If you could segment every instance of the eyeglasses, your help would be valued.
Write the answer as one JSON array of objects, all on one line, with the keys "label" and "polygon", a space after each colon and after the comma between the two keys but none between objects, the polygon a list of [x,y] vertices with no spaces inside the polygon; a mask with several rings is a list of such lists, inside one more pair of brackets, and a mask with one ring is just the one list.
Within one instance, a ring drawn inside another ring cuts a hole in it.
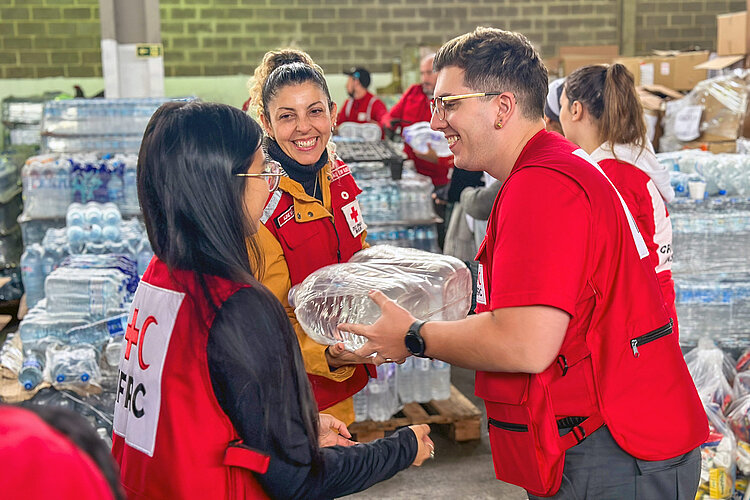
[{"label": "eyeglasses", "polygon": [[267,184],[269,192],[275,191],[279,187],[280,177],[285,175],[282,170],[280,163],[269,158],[265,158],[264,167],[262,173],[248,173],[234,174],[239,177],[261,177]]},{"label": "eyeglasses", "polygon": [[441,120],[445,120],[446,106],[446,102],[455,101],[470,98],[501,95],[503,92],[483,92],[479,93],[476,93],[438,97],[431,99],[430,104],[431,113]]}]

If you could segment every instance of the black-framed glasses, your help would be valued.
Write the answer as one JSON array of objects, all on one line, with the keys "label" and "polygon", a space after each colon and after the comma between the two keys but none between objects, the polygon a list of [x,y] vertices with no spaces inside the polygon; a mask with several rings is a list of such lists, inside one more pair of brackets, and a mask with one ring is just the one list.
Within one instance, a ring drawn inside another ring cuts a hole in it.
[{"label": "black-framed glasses", "polygon": [[239,177],[261,177],[267,184],[269,192],[275,191],[279,187],[280,178],[286,174],[284,174],[280,163],[269,158],[265,158],[263,171],[259,173],[248,173],[234,174]]},{"label": "black-framed glasses", "polygon": [[435,97],[430,100],[430,107],[432,115],[436,115],[438,119],[443,120],[445,119],[446,108],[445,107],[446,102],[455,101],[470,98],[501,95],[504,92],[482,92],[478,93],[474,93],[457,95],[452,95],[440,97]]}]

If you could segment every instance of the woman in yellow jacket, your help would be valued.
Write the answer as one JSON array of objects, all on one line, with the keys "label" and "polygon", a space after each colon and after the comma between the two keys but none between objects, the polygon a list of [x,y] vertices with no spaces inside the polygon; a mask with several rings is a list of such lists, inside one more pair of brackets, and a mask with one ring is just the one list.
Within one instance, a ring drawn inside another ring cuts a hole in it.
[{"label": "woman in yellow jacket", "polygon": [[283,303],[299,339],[306,369],[320,410],[333,415],[348,424],[355,420],[351,396],[365,386],[369,375],[374,374],[373,359],[359,357],[344,349],[342,344],[328,347],[315,342],[306,335],[297,321],[287,297],[290,288],[304,280],[309,274],[327,265],[346,261],[355,253],[365,247],[366,228],[356,196],[362,191],[357,186],[348,167],[333,154],[329,142],[335,123],[336,105],[332,100],[322,71],[306,53],[294,49],[268,52],[256,70],[250,97],[251,106],[257,113],[267,135],[263,145],[267,156],[281,164],[281,173],[265,207],[259,239],[264,256],[262,281]]}]

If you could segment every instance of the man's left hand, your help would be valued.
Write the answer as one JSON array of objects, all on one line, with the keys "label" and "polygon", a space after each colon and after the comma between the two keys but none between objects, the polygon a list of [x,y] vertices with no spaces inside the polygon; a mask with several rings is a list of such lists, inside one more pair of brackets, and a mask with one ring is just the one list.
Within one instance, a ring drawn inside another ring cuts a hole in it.
[{"label": "man's left hand", "polygon": [[365,358],[376,352],[388,361],[400,362],[410,355],[405,346],[404,339],[409,327],[416,319],[405,309],[379,291],[371,290],[368,296],[377,304],[381,311],[381,315],[376,322],[369,326],[358,324],[339,324],[338,329],[367,337],[369,341],[354,353]]}]

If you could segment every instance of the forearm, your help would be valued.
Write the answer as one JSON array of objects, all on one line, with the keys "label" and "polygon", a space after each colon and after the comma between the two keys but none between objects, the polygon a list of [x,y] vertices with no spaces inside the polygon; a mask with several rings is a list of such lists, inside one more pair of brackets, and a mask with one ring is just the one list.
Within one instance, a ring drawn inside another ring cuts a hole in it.
[{"label": "forearm", "polygon": [[[470,316],[462,320],[446,322],[442,321],[425,323],[420,332],[425,341],[426,355],[449,362],[454,365],[481,371],[537,373],[543,371],[552,363],[559,352],[565,329],[562,329],[562,335],[556,334],[559,330],[560,318],[542,316],[534,319],[517,317],[505,308]],[[564,312],[555,309],[559,312],[567,317]]]}]

